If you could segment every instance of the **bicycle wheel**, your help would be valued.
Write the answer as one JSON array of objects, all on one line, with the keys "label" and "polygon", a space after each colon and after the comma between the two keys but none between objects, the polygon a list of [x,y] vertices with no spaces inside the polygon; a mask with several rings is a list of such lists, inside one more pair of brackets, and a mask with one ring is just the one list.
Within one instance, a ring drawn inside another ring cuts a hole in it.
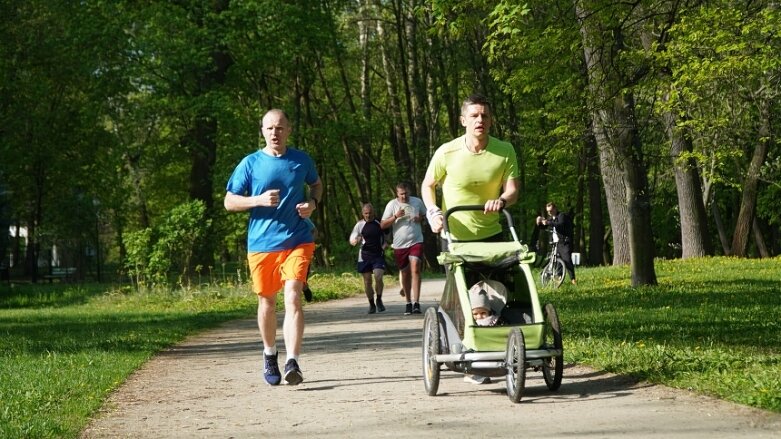
[{"label": "bicycle wheel", "polygon": [[553,270],[552,269],[552,264],[550,259],[547,257],[540,273],[540,279],[542,287],[548,287],[551,282]]},{"label": "bicycle wheel", "polygon": [[553,288],[558,288],[563,282],[566,273],[565,268],[564,262],[560,259],[556,258],[551,265],[551,269],[550,273],[551,279],[551,284]]},{"label": "bicycle wheel", "polygon": [[553,258],[546,264],[540,274],[541,285],[544,287],[558,288],[563,282],[565,274],[565,267],[563,262],[558,258]]}]

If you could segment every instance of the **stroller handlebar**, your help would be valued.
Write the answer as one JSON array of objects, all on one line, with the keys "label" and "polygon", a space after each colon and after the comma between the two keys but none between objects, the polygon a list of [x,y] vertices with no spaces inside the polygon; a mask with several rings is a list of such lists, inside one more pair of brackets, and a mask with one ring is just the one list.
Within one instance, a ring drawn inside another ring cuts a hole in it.
[{"label": "stroller handlebar", "polygon": [[[484,211],[485,207],[484,205],[463,205],[461,206],[457,206],[450,208],[444,213],[443,226],[443,235],[450,244],[453,240],[448,229],[448,219],[451,214],[460,211]],[[520,242],[517,234],[514,228],[512,217],[508,210],[503,207],[499,212],[503,213],[513,240]]]}]

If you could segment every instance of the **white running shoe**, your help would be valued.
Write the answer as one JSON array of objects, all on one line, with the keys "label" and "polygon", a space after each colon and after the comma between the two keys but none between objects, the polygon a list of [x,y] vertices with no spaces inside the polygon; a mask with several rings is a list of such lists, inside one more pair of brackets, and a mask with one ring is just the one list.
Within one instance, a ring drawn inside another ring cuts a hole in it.
[{"label": "white running shoe", "polygon": [[465,382],[478,385],[483,384],[487,384],[491,383],[491,379],[492,378],[478,375],[465,375],[464,378],[464,382]]}]

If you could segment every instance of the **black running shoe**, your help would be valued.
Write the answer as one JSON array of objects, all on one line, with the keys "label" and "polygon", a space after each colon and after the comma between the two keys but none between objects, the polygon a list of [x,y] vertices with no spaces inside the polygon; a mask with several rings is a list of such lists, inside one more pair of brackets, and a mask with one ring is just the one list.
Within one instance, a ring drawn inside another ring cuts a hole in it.
[{"label": "black running shoe", "polygon": [[296,385],[300,384],[303,380],[303,375],[295,359],[289,359],[286,363],[285,368],[285,372],[284,379],[288,385]]},{"label": "black running shoe", "polygon": [[268,355],[264,354],[264,377],[266,382],[270,385],[279,385],[282,377],[278,365],[278,354],[272,355]]},{"label": "black running shoe", "polygon": [[376,303],[378,312],[384,312],[386,309],[381,299],[378,298]]},{"label": "black running shoe", "polygon": [[413,307],[411,302],[407,302],[404,314],[407,315],[408,315],[412,314],[413,310]]},{"label": "black running shoe", "polygon": [[368,314],[372,314],[376,313],[377,309],[377,308],[374,304],[370,304],[370,308],[368,312]]},{"label": "black running shoe", "polygon": [[309,284],[305,284],[303,288],[303,291],[304,297],[307,302],[311,302],[313,299],[313,294],[311,290],[308,285]]},{"label": "black running shoe", "polygon": [[421,314],[421,310],[420,305],[418,302],[415,302],[412,309],[412,313],[415,314]]}]

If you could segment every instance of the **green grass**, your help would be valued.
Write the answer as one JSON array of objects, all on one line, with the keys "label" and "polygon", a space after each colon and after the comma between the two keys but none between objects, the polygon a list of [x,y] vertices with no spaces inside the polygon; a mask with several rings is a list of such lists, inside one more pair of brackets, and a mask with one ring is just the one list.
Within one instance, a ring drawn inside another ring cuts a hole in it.
[{"label": "green grass", "polygon": [[[750,260],[719,257],[694,260],[656,261],[658,287],[629,288],[629,267],[579,268],[577,288],[567,285],[555,291],[541,290],[542,301],[552,301],[558,310],[564,336],[566,360],[654,382],[692,390],[755,407],[781,412],[781,285],[781,259]],[[110,392],[123,383],[127,376],[156,353],[191,334],[231,319],[254,316],[257,302],[246,285],[209,285],[194,289],[171,291],[138,292],[116,287],[56,284],[14,286],[9,293],[0,293],[0,437],[76,437]],[[362,293],[362,281],[352,272],[343,274],[315,273],[310,280],[317,301],[330,300]],[[397,276],[387,276],[385,285],[395,294]]]},{"label": "green grass", "polygon": [[565,344],[565,360],[593,366],[597,368],[679,388],[688,389],[747,405],[781,412],[781,258],[754,260],[719,257],[694,260],[655,261],[659,286],[628,289],[630,274],[628,267],[578,269],[578,287],[566,286],[554,292],[541,291],[544,300],[554,303],[560,316]]},{"label": "green grass", "polygon": [[[0,291],[0,419],[0,438],[76,437],[111,392],[124,382],[127,377],[157,352],[180,341],[188,335],[231,319],[255,316],[258,302],[247,286],[205,286],[198,289],[170,291],[136,292],[126,288],[112,288],[106,291],[106,285],[13,285],[10,292]],[[362,292],[362,281],[353,275],[314,274],[310,280],[316,301],[330,300]]]}]

